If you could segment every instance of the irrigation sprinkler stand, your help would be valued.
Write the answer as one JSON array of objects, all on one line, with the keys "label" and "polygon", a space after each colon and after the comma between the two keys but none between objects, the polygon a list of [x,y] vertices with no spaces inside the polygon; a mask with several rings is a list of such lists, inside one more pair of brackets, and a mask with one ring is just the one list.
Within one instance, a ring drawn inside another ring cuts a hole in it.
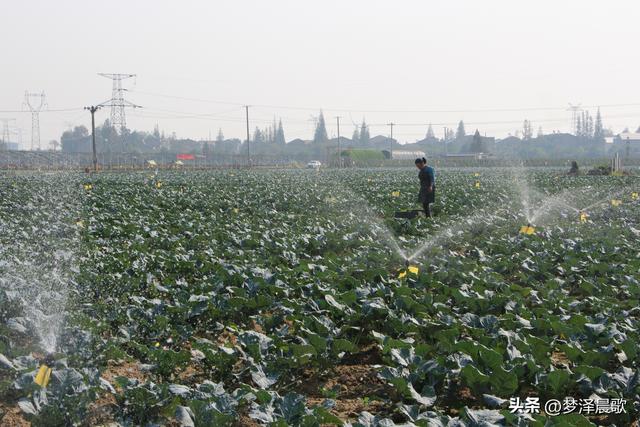
[{"label": "irrigation sprinkler stand", "polygon": [[394,217],[394,218],[407,219],[412,219],[417,217],[422,212],[424,211],[420,210],[409,210],[407,211],[399,211],[395,212]]}]

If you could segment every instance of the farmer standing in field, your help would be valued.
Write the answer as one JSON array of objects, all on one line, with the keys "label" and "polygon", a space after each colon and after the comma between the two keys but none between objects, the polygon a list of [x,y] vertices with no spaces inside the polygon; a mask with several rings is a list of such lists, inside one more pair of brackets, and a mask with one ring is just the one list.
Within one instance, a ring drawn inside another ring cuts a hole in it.
[{"label": "farmer standing in field", "polygon": [[420,171],[418,176],[420,181],[420,190],[418,198],[420,202],[423,206],[426,217],[431,217],[430,207],[430,203],[434,203],[435,199],[435,174],[433,168],[427,165],[427,160],[423,157],[415,159],[415,165]]}]

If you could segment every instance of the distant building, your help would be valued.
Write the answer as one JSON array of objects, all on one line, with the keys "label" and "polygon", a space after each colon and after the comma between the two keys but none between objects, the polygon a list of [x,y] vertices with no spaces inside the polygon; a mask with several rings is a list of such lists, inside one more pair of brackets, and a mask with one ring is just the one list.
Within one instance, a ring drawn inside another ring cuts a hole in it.
[{"label": "distant building", "polygon": [[616,138],[615,136],[616,142],[619,142],[640,143],[640,133],[634,132],[621,132]]},{"label": "distant building", "polygon": [[391,158],[395,160],[416,160],[414,159],[425,157],[425,151],[413,151],[395,150],[390,154],[388,150],[383,150],[382,152],[385,158],[387,159]]},{"label": "distant building", "polygon": [[369,143],[369,145],[376,146],[380,146],[380,145],[384,146],[389,144],[392,140],[393,144],[397,144],[397,140],[394,137],[393,141],[392,139],[386,136],[378,135],[370,138]]},{"label": "distant building", "polygon": [[445,158],[456,159],[461,159],[480,160],[485,159],[491,157],[491,153],[460,153],[456,154],[449,154],[445,155]]},{"label": "distant building", "polygon": [[491,137],[483,136],[478,133],[473,135],[466,135],[456,140],[459,143],[466,144],[470,144],[474,143],[474,137],[476,142],[478,142],[487,146],[492,146],[496,141],[495,137]]}]

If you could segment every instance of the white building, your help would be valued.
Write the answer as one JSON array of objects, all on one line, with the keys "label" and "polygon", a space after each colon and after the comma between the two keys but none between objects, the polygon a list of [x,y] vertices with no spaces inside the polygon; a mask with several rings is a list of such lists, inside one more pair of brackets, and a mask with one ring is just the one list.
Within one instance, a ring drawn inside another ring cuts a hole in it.
[{"label": "white building", "polygon": [[425,152],[421,151],[407,151],[393,150],[392,155],[392,159],[399,160],[416,160],[414,159],[425,157]]}]

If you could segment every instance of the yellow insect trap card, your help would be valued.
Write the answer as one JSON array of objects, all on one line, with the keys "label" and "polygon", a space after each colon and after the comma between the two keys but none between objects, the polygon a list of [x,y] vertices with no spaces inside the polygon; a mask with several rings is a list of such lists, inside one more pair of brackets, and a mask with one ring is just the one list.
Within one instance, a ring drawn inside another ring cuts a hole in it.
[{"label": "yellow insect trap card", "polygon": [[34,381],[38,385],[43,388],[47,387],[47,386],[49,382],[52,369],[46,365],[42,364],[44,365],[41,365],[35,378]]},{"label": "yellow insect trap card", "polygon": [[525,225],[520,228],[520,233],[523,234],[527,235],[531,235],[535,233],[535,228],[530,225]]}]

